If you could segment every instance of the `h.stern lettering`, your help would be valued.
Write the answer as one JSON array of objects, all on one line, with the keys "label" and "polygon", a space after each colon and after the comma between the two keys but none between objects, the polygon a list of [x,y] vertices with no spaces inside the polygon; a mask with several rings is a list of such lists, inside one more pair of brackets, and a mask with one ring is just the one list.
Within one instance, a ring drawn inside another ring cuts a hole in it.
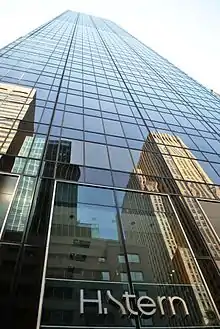
[{"label": "h.stern lettering", "polygon": [[[130,315],[135,316],[140,315],[150,317],[154,315],[158,311],[162,317],[166,315],[174,317],[177,313],[176,308],[178,302],[178,310],[181,309],[183,316],[188,316],[189,314],[188,308],[185,300],[178,296],[158,296],[154,299],[148,296],[144,296],[138,297],[135,295],[129,294],[126,290],[121,297],[124,299],[124,303],[122,303],[112,295],[111,291],[107,289],[106,294],[107,298],[110,303],[118,307],[120,311],[122,316]],[[85,304],[93,304],[97,305],[97,312],[99,315],[103,314],[107,315],[108,311],[107,307],[103,307],[103,303],[102,294],[101,290],[97,290],[96,298],[86,298],[85,296],[84,289],[80,289],[80,314],[85,314]],[[133,307],[135,304],[135,310]],[[164,306],[166,302],[166,307]]]}]

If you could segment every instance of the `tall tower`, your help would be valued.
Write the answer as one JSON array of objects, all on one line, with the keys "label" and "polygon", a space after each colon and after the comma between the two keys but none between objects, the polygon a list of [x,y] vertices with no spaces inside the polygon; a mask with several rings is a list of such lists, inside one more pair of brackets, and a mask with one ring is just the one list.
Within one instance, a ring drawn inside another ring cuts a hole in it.
[{"label": "tall tower", "polygon": [[[193,328],[220,327],[219,273],[220,255],[219,218],[220,210],[220,101],[218,97],[111,21],[71,11],[67,11],[0,50],[0,265],[0,319],[9,328],[24,329],[118,327]],[[122,296],[126,291],[132,295],[131,308],[137,310],[137,300],[147,296],[155,302],[155,313],[148,318],[136,313],[130,316],[128,309],[123,317],[114,303],[110,303],[108,291],[126,307]],[[85,304],[84,314],[79,300],[83,290],[85,299],[94,300]],[[103,299],[98,311],[97,298]]]}]

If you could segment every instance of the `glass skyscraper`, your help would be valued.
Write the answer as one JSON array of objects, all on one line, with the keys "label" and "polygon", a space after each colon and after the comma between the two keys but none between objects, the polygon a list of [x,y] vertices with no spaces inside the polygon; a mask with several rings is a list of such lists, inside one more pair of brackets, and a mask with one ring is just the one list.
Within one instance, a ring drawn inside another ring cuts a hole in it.
[{"label": "glass skyscraper", "polygon": [[117,328],[220,328],[220,105],[219,98],[111,21],[68,11],[0,50],[0,279],[0,319],[2,328],[24,329]]}]

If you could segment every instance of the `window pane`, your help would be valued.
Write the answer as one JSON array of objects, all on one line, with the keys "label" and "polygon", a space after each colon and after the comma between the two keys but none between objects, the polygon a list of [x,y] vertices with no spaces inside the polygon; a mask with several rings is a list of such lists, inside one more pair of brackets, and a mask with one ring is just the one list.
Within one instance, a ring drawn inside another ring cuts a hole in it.
[{"label": "window pane", "polygon": [[109,189],[104,189],[78,185],[70,183],[57,182],[56,192],[53,211],[52,224],[47,270],[47,277],[87,280],[120,281],[120,271],[126,272],[124,265],[117,262],[117,255],[123,254],[123,248],[120,240],[120,236],[117,212],[114,203],[113,191]]},{"label": "window pane", "polygon": [[75,114],[75,113],[66,112],[65,111],[64,116],[63,126],[66,127],[79,129],[83,129],[83,119],[82,115]]},{"label": "window pane", "polygon": [[105,145],[89,143],[85,142],[85,165],[95,167],[105,168],[109,168],[109,162],[108,158],[107,149]]},{"label": "window pane", "polygon": [[84,117],[85,130],[101,133],[105,132],[103,130],[102,119],[90,116],[84,116]]},{"label": "window pane", "polygon": [[[220,202],[215,202],[209,201],[199,200],[199,203],[207,216],[209,221],[208,222],[206,218],[205,220],[207,223],[209,227],[210,223],[215,232],[218,237],[220,238]],[[208,227],[206,227],[206,234],[209,235],[210,239],[212,240],[214,239],[216,240],[216,244],[218,244],[217,239],[215,238],[214,237],[212,233]]]},{"label": "window pane", "polygon": [[122,124],[125,134],[126,137],[129,138],[140,139],[142,140],[143,138],[139,128],[137,125],[129,124],[130,123],[125,123],[123,122]]},{"label": "window pane", "polygon": [[113,191],[109,189],[98,188],[94,188],[85,186],[79,186],[78,188],[78,192],[77,196],[78,202],[82,203],[95,204],[99,204],[112,206],[115,205],[113,193]]},{"label": "window pane", "polygon": [[109,151],[110,159],[111,166],[113,170],[130,171],[132,171],[134,166],[133,165],[130,155],[129,150],[124,148],[119,148],[111,146],[108,147]]},{"label": "window pane", "polygon": [[104,119],[103,120],[105,131],[106,134],[120,136],[124,136],[121,125],[119,121],[116,121]]}]

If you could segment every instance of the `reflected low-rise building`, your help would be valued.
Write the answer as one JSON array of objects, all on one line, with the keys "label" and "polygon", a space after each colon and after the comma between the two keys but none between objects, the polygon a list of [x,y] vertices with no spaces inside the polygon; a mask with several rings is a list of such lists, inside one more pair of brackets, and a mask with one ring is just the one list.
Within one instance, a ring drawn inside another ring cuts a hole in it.
[{"label": "reflected low-rise building", "polygon": [[1,321],[7,328],[26,329],[135,328],[220,328],[220,174],[219,98],[111,21],[83,14],[67,11],[0,50],[0,292],[0,309]]}]

